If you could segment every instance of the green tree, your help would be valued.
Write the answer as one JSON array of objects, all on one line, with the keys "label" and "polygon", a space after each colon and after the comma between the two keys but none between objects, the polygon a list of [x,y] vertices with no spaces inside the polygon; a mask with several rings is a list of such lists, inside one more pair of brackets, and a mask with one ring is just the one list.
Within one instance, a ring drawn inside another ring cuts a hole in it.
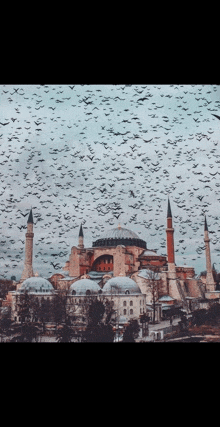
[{"label": "green tree", "polygon": [[88,342],[113,342],[115,333],[114,334],[113,328],[111,322],[111,318],[113,311],[111,305],[106,301],[101,301],[97,299],[91,301],[88,308],[87,315],[87,326],[85,331],[82,337],[83,341]]},{"label": "green tree", "polygon": [[1,309],[0,324],[0,329],[1,341],[3,337],[9,337],[12,333],[12,327],[11,312],[10,308],[6,307],[3,310],[3,308]]},{"label": "green tree", "polygon": [[135,342],[135,341],[138,337],[140,329],[140,327],[137,319],[131,319],[123,334],[123,342]]},{"label": "green tree", "polygon": [[52,317],[51,303],[49,299],[48,300],[43,297],[42,297],[40,302],[37,308],[36,312],[36,316],[38,319],[38,320],[42,327],[42,331],[44,335],[45,332],[45,327],[47,322],[51,321]]},{"label": "green tree", "polygon": [[51,312],[52,318],[56,325],[56,330],[58,326],[58,325],[64,323],[68,320],[69,315],[68,310],[68,291],[66,290],[61,290],[57,291],[53,298],[51,306]]},{"label": "green tree", "polygon": [[191,324],[194,325],[199,326],[205,324],[207,319],[207,310],[205,309],[198,309],[193,312],[191,319]]},{"label": "green tree", "polygon": [[220,305],[219,303],[215,303],[211,305],[207,311],[206,316],[206,323],[213,324],[218,324],[220,321]]},{"label": "green tree", "polygon": [[63,324],[58,326],[60,327],[55,331],[56,336],[56,340],[59,342],[71,342],[72,340],[76,335],[74,330],[71,324],[70,320],[66,319],[66,322]]},{"label": "green tree", "polygon": [[26,290],[24,293],[20,293],[20,294],[17,298],[17,304],[16,302],[18,316],[19,316],[21,323],[25,323],[23,322],[28,321],[31,319],[31,298],[28,292]]}]

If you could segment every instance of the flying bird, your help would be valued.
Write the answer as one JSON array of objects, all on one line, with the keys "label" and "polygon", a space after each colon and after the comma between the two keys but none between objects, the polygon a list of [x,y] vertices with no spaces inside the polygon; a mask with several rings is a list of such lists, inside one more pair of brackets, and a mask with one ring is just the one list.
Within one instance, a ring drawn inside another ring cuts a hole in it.
[{"label": "flying bird", "polygon": [[220,116],[219,116],[215,114],[210,113],[212,114],[212,115],[216,117],[216,118],[220,120]]}]

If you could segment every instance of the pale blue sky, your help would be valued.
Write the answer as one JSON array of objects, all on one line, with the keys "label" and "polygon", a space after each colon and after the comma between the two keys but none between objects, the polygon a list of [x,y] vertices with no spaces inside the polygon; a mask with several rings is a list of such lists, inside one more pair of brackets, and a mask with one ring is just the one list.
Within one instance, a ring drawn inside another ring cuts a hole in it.
[{"label": "pale blue sky", "polygon": [[[134,85],[130,86],[118,85],[80,85],[34,86],[1,85],[0,90],[0,103],[1,205],[1,272],[7,277],[14,275],[19,278],[23,268],[25,228],[27,217],[22,217],[33,205],[33,213],[36,221],[34,243],[34,270],[47,277],[55,271],[50,263],[56,261],[62,267],[69,256],[71,247],[77,244],[80,222],[84,224],[85,246],[91,246],[93,240],[107,229],[117,226],[120,220],[121,225],[138,233],[147,243],[148,248],[157,250],[159,254],[165,254],[167,197],[170,196],[175,232],[176,263],[181,266],[185,263],[194,267],[197,273],[205,269],[205,255],[203,249],[203,217],[206,212],[210,231],[212,260],[220,271],[218,245],[220,235],[219,217],[220,186],[219,182],[220,164],[219,137],[220,121],[211,114],[220,115],[220,88],[214,85],[161,85]],[[62,257],[51,255],[60,252]]]}]

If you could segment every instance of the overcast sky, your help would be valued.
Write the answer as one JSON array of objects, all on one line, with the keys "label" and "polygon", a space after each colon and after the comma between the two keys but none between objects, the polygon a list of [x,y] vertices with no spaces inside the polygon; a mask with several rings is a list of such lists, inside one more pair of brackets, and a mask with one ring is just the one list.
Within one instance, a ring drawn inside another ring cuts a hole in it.
[{"label": "overcast sky", "polygon": [[33,267],[40,275],[48,277],[64,265],[68,259],[72,246],[77,245],[80,223],[83,223],[85,247],[89,247],[95,239],[103,235],[105,230],[116,227],[120,221],[121,226],[132,230],[145,240],[149,249],[154,249],[161,255],[166,255],[166,228],[167,198],[169,194],[173,217],[176,264],[193,266],[197,274],[205,269],[204,234],[204,214],[206,214],[211,240],[211,257],[216,269],[220,271],[219,259],[220,251],[219,239],[220,165],[219,134],[220,122],[213,114],[220,115],[220,87],[215,85],[148,85],[58,85],[54,86],[26,85],[1,85],[0,90],[0,116],[1,236],[1,253],[0,260],[1,276],[9,278],[14,274],[19,280],[24,266],[24,249],[27,215],[32,206],[34,219],[34,254]]}]

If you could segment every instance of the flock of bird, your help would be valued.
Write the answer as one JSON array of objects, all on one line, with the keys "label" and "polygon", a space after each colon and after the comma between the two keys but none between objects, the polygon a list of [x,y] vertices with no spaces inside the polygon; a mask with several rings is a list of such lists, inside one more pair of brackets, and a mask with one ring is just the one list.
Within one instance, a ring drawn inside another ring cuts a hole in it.
[{"label": "flock of bird", "polygon": [[167,85],[162,86],[146,85],[1,85],[0,90],[0,175],[1,179],[0,276],[6,278],[13,276],[19,279],[23,269],[25,237],[28,212],[33,208],[34,224],[34,270],[46,278],[63,267],[69,256],[72,246],[77,245],[79,228],[83,224],[85,246],[90,247],[95,239],[104,234],[105,230],[116,227],[120,221],[121,226],[132,230],[145,240],[149,249],[155,249],[159,254],[166,255],[166,223],[167,199],[169,195],[173,215],[176,261],[177,265],[192,265],[198,273],[205,269],[204,243],[203,239],[204,217],[206,213],[210,233],[212,261],[218,268],[220,226],[219,222],[220,182],[220,154],[218,144],[219,129],[220,89],[217,85]]}]

